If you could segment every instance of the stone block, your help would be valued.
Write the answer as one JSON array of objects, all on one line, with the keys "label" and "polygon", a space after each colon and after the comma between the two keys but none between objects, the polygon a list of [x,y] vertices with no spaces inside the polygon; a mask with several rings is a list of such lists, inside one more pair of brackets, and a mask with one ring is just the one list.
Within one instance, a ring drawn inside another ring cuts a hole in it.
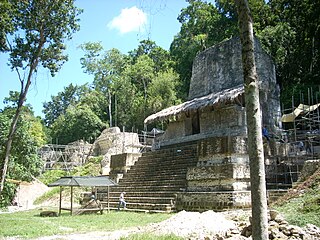
[{"label": "stone block", "polygon": [[142,154],[140,153],[121,153],[123,154],[112,155],[111,157],[111,161],[110,165],[111,171],[110,173],[114,174],[115,173],[126,173],[129,168],[130,170],[130,167],[134,165],[134,164]]},{"label": "stone block", "polygon": [[199,157],[199,161],[202,161],[208,159],[213,159],[213,156],[218,155],[223,155],[227,156],[233,154],[247,154],[247,138],[244,136],[221,136],[219,137],[213,137],[201,140],[198,145]]},{"label": "stone block", "polygon": [[188,192],[178,193],[176,203],[176,207],[177,211],[183,210],[190,211],[205,211],[209,209],[220,211],[230,209],[236,209],[249,208],[251,205],[251,196],[250,191],[236,191],[214,192],[210,192],[201,191],[197,192]]}]

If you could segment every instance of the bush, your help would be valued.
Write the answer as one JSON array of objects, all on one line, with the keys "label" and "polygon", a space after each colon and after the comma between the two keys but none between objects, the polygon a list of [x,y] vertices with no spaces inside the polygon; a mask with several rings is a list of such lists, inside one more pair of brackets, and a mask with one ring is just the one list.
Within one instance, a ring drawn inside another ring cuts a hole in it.
[{"label": "bush", "polygon": [[62,170],[51,170],[43,173],[39,178],[39,180],[43,182],[43,183],[47,185],[61,178],[62,177],[67,175],[67,172]]}]

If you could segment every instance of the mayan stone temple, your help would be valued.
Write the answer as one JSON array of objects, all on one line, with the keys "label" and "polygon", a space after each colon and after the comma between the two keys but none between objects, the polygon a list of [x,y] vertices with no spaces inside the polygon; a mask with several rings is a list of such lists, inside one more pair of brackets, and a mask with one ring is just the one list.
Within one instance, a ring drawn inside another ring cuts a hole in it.
[{"label": "mayan stone temple", "polygon": [[[120,191],[126,191],[127,208],[142,209],[146,211],[169,211],[189,210],[202,211],[210,209],[219,210],[250,207],[251,203],[249,165],[247,149],[247,131],[241,53],[241,47],[239,38],[232,38],[208,49],[198,54],[194,61],[188,101],[176,106],[170,107],[150,116],[145,119],[146,125],[159,121],[167,124],[167,130],[162,134],[157,135],[153,146],[153,150],[145,153],[131,166],[118,174],[123,174],[118,186],[112,188],[110,195],[111,207],[113,200],[115,208]],[[276,83],[275,67],[271,59],[263,50],[257,40],[255,46],[257,71],[259,76],[260,98],[262,113],[262,122],[271,131],[275,133],[279,130],[277,116],[280,111],[279,88]],[[111,157],[111,163],[116,160]]]}]

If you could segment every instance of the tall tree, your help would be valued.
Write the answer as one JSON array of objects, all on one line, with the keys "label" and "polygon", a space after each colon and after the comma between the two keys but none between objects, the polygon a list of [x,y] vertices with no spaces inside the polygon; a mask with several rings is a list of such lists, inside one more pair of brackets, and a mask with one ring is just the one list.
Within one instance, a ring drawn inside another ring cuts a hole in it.
[{"label": "tall tree", "polygon": [[254,240],[263,240],[268,239],[267,201],[266,194],[264,159],[262,139],[261,115],[259,99],[259,94],[258,79],[255,62],[254,51],[254,47],[253,24],[248,3],[247,0],[234,0],[237,6],[239,23],[240,37],[242,45],[242,60],[244,80],[246,113],[248,134],[248,149],[250,165],[251,196],[252,208],[252,236]]},{"label": "tall tree", "polygon": [[273,30],[265,42],[272,47],[273,52],[277,53],[277,68],[277,77],[280,83],[282,101],[287,108],[292,106],[291,98],[294,94],[300,102],[300,94],[304,89],[307,94],[308,88],[313,87],[314,90],[318,89],[319,84],[320,66],[320,1],[306,0],[294,0],[290,1],[282,0],[273,0],[269,3],[272,10],[273,21],[271,22]]},{"label": "tall tree", "polygon": [[181,24],[181,28],[179,32],[175,37],[170,47],[170,52],[176,62],[176,71],[180,74],[181,84],[178,96],[181,98],[186,99],[189,91],[189,87],[192,73],[192,67],[193,61],[197,53],[215,44],[219,43],[225,39],[229,38],[236,33],[237,27],[236,20],[229,15],[221,13],[215,5],[209,2],[201,0],[188,0],[189,4],[187,7],[182,9],[180,15],[178,16],[178,20]]},{"label": "tall tree", "polygon": [[[44,127],[41,122],[41,118],[35,118],[30,106],[26,105],[21,111],[18,123],[17,122],[18,127],[13,139],[12,149],[10,156],[10,163],[8,166],[8,172],[7,177],[13,179],[28,181],[32,180],[32,176],[38,176],[42,169],[43,163],[38,154],[39,147],[43,145],[46,140],[46,136],[44,131]],[[19,96],[19,92],[10,92],[10,96],[5,99],[5,108],[0,111],[0,159],[3,160],[5,153],[5,145],[10,128],[11,119],[14,116],[18,101]],[[6,182],[0,201],[0,207],[7,206],[12,200],[17,185]]]},{"label": "tall tree", "polygon": [[86,53],[80,60],[82,67],[86,73],[94,75],[94,80],[93,85],[95,89],[105,94],[107,97],[108,108],[109,124],[112,128],[113,124],[113,113],[112,111],[113,107],[112,100],[116,93],[115,87],[114,87],[126,65],[126,56],[121,53],[118,49],[112,49],[102,53],[103,49],[101,43],[91,42],[80,45],[80,48]]},{"label": "tall tree", "polygon": [[11,5],[9,2],[9,0],[1,0],[0,3],[0,52],[2,51],[6,51],[8,48],[6,41],[6,36],[7,34],[12,32],[13,30],[13,26],[12,19],[10,13],[12,10]]},{"label": "tall tree", "polygon": [[51,136],[53,142],[61,144],[67,144],[81,139],[90,142],[96,138],[106,126],[92,110],[87,105],[83,104],[84,105],[72,106],[72,105],[68,107],[65,113],[59,116],[52,126],[52,132]]},{"label": "tall tree", "polygon": [[60,115],[65,114],[67,108],[71,105],[75,105],[80,101],[80,97],[88,92],[89,92],[89,87],[86,85],[77,86],[79,85],[73,85],[72,83],[66,87],[64,87],[64,91],[60,92],[55,96],[51,96],[51,101],[45,102],[43,105],[43,113],[45,114],[45,118],[44,120],[46,124],[49,128]]},{"label": "tall tree", "polygon": [[54,0],[56,1],[44,0],[40,1],[36,0],[27,0],[23,1],[17,0],[9,0],[10,7],[11,11],[9,13],[13,23],[14,29],[14,33],[6,37],[10,55],[9,62],[12,70],[16,72],[21,85],[18,105],[12,121],[6,144],[5,156],[2,167],[1,176],[0,195],[4,187],[12,144],[13,138],[17,128],[17,123],[30,86],[35,79],[35,74],[41,65],[49,70],[52,76],[59,70],[64,62],[67,61],[67,56],[62,53],[65,48],[65,39],[71,39],[73,33],[79,29],[77,16],[82,12],[74,6],[74,0]]}]

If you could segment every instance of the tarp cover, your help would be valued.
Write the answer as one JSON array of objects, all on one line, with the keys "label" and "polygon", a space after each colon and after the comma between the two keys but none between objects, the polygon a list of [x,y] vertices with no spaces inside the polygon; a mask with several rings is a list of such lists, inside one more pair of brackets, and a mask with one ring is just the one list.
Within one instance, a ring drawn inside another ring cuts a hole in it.
[{"label": "tarp cover", "polygon": [[49,187],[64,186],[69,186],[88,187],[95,187],[114,186],[118,184],[113,181],[107,176],[68,176],[66,177],[62,177],[56,181],[48,185]]},{"label": "tarp cover", "polygon": [[299,104],[299,105],[293,112],[288,114],[284,114],[281,119],[282,122],[293,122],[297,116],[298,117],[301,114],[303,114],[314,111],[315,110],[320,106],[320,103],[310,106],[309,105]]}]

